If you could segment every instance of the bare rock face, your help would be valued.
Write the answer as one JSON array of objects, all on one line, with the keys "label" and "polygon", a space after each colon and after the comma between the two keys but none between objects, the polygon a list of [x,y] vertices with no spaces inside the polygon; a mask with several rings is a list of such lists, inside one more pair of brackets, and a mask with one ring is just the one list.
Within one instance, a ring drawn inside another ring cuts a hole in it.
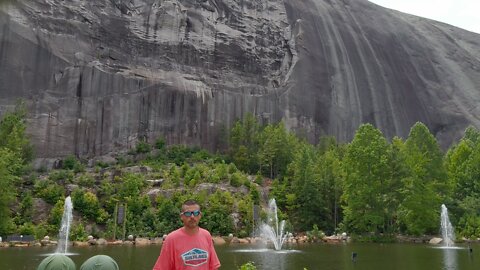
[{"label": "bare rock face", "polygon": [[39,156],[47,158],[75,154],[79,156],[99,156],[115,150],[133,147],[141,137],[150,142],[163,135],[169,143],[183,143],[200,145],[212,149],[223,147],[225,131],[247,112],[253,113],[262,124],[284,120],[287,127],[308,137],[312,142],[322,135],[334,135],[342,141],[350,140],[361,123],[369,122],[381,129],[387,137],[407,135],[410,128],[416,121],[424,121],[444,146],[457,139],[468,124],[479,126],[480,74],[480,36],[448,25],[385,9],[364,0],[141,0],[52,0],[46,1],[33,0],[29,1],[11,1],[0,6],[0,111],[13,107],[18,98],[26,99],[29,111],[29,130]]}]

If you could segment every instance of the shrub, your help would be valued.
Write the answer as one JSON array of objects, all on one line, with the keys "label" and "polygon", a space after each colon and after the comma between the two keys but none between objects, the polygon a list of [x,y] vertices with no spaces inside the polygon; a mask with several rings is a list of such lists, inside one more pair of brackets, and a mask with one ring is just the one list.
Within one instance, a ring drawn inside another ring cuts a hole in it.
[{"label": "shrub", "polygon": [[158,137],[155,141],[155,148],[160,150],[164,149],[166,143],[165,142],[164,138],[162,137]]},{"label": "shrub", "polygon": [[100,205],[97,196],[91,192],[87,191],[86,192],[80,189],[75,189],[72,193],[72,201],[75,208],[76,209],[83,214],[83,216],[89,219],[96,220],[98,219],[103,222],[103,218],[106,216],[100,211]]},{"label": "shrub", "polygon": [[171,161],[178,165],[180,165],[184,163],[187,159],[191,157],[194,150],[191,149],[183,145],[174,145],[170,147],[169,148],[167,152],[167,159]]},{"label": "shrub", "polygon": [[192,159],[195,161],[203,161],[208,159],[212,157],[211,156],[207,151],[202,149],[202,150],[199,151],[193,154]]},{"label": "shrub", "polygon": [[70,183],[71,183],[74,177],[74,173],[72,171],[68,170],[53,170],[49,175],[48,179],[55,182]]},{"label": "shrub", "polygon": [[77,159],[72,155],[68,155],[63,161],[62,168],[68,170],[73,170],[74,167],[77,162]]},{"label": "shrub", "polygon": [[253,262],[249,262],[245,264],[244,264],[241,266],[240,266],[239,270],[255,270],[257,269]]},{"label": "shrub", "polygon": [[138,154],[145,153],[149,153],[151,151],[151,147],[148,143],[143,141],[139,141],[136,146],[136,153],[140,153]]},{"label": "shrub", "polygon": [[22,235],[35,235],[35,226],[30,222],[28,222],[23,224],[18,227],[18,233]]},{"label": "shrub", "polygon": [[42,239],[46,236],[48,235],[49,230],[49,226],[47,224],[41,223],[42,224],[38,224],[35,228],[35,232],[34,233],[35,239],[39,239],[38,240]]},{"label": "shrub", "polygon": [[83,224],[81,222],[79,223],[74,223],[71,228],[69,238],[73,241],[86,241],[88,237],[87,233]]},{"label": "shrub", "polygon": [[144,187],[146,187],[147,183],[144,179],[144,176],[139,174],[132,174],[130,173],[123,176],[123,182],[120,186],[119,195],[122,198],[139,196],[142,191]]},{"label": "shrub", "polygon": [[35,185],[35,189],[37,196],[45,200],[47,203],[54,204],[59,200],[63,198],[64,196],[65,191],[63,187],[49,180],[41,180],[43,181],[38,181]]},{"label": "shrub", "polygon": [[307,238],[309,242],[316,242],[321,240],[325,235],[323,231],[319,230],[318,226],[315,223],[312,230],[307,232]]},{"label": "shrub", "polygon": [[236,172],[232,174],[230,178],[230,185],[234,187],[239,187],[244,184],[244,182],[243,175],[237,172]]},{"label": "shrub", "polygon": [[50,225],[59,226],[61,223],[62,218],[63,214],[64,202],[63,200],[58,200],[52,209],[51,209],[48,221]]},{"label": "shrub", "polygon": [[79,185],[85,187],[93,187],[95,183],[95,179],[92,176],[84,174],[77,179]]}]

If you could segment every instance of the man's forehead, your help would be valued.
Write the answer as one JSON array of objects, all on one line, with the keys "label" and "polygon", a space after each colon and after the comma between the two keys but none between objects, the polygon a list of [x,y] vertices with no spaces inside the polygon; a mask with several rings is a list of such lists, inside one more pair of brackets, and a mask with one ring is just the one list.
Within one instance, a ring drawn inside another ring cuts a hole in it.
[{"label": "man's forehead", "polygon": [[184,205],[182,206],[182,210],[195,210],[200,209],[200,206],[198,204],[195,204],[191,205]]}]

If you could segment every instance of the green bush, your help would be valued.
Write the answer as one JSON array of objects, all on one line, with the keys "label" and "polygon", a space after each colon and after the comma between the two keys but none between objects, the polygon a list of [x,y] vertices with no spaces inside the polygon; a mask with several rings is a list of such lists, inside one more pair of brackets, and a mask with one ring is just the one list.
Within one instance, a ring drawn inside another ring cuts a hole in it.
[{"label": "green bush", "polygon": [[95,220],[99,217],[100,205],[97,196],[89,191],[84,191],[81,189],[75,189],[72,193],[72,202],[76,210],[83,214],[83,216],[89,219]]},{"label": "green bush", "polygon": [[22,199],[20,205],[19,217],[22,223],[28,222],[32,220],[33,214],[33,199],[30,191],[28,191],[23,194],[22,195]]},{"label": "green bush", "polygon": [[18,233],[22,235],[35,235],[35,227],[31,222],[27,222],[18,227]]},{"label": "green bush", "polygon": [[51,209],[48,221],[50,225],[59,226],[61,223],[62,218],[63,214],[64,202],[63,200],[58,200],[52,209]]},{"label": "green bush", "polygon": [[203,149],[197,152],[192,155],[192,159],[195,161],[203,161],[208,159],[211,158],[211,154],[206,151],[206,150]]},{"label": "green bush", "polygon": [[230,176],[230,185],[234,187],[239,187],[243,185],[244,183],[243,175],[237,171]]},{"label": "green bush", "polygon": [[76,162],[73,168],[74,173],[78,173],[85,172],[85,165],[78,161],[79,162]]},{"label": "green bush", "polygon": [[311,231],[307,231],[307,238],[309,242],[317,242],[321,240],[325,235],[325,233],[323,231],[319,230],[318,226],[315,224],[314,223],[313,228]]},{"label": "green bush", "polygon": [[135,197],[139,196],[140,194],[147,185],[147,183],[144,178],[144,176],[140,174],[136,174],[128,173],[129,174],[125,174],[122,178],[122,184],[119,185],[119,190],[118,195],[119,193],[120,198]]},{"label": "green bush", "polygon": [[74,176],[74,175],[73,171],[69,170],[53,170],[49,175],[48,179],[55,182],[66,183],[72,183]]},{"label": "green bush", "polygon": [[93,187],[95,183],[95,179],[91,176],[86,174],[82,174],[77,180],[78,184],[79,185],[83,187]]},{"label": "green bush", "polygon": [[253,262],[249,262],[245,264],[244,264],[237,269],[241,270],[255,270],[257,269]]},{"label": "green bush", "polygon": [[35,192],[37,196],[45,200],[47,203],[54,204],[59,200],[60,200],[65,197],[64,196],[65,192],[64,187],[55,183],[50,180],[40,180],[36,182],[35,187]]},{"label": "green bush", "polygon": [[224,163],[219,163],[221,164],[216,164],[215,169],[215,173],[218,177],[220,180],[224,180],[228,179],[228,165]]},{"label": "green bush", "polygon": [[469,239],[475,239],[480,237],[480,216],[469,214],[471,215],[466,215],[460,218],[457,228],[462,228],[460,231],[459,235],[463,236]]},{"label": "green bush", "polygon": [[178,165],[182,165],[185,161],[191,157],[194,150],[187,147],[188,146],[180,145],[173,145],[168,148],[167,155],[167,159],[172,162],[173,162]]},{"label": "green bush", "polygon": [[44,237],[48,235],[49,229],[49,225],[42,223],[40,224],[39,224],[35,227],[35,231],[34,233],[35,239],[40,240],[44,238]]},{"label": "green bush", "polygon": [[88,237],[87,233],[83,224],[81,222],[79,223],[74,223],[71,228],[70,233],[69,239],[70,239],[73,241],[86,241]]},{"label": "green bush", "polygon": [[63,161],[62,168],[68,170],[73,170],[74,167],[77,162],[77,159],[72,155],[68,155]]},{"label": "green bush", "polygon": [[143,153],[149,153],[151,151],[151,147],[148,143],[143,141],[139,141],[136,145],[136,153],[142,154]]},{"label": "green bush", "polygon": [[163,137],[158,137],[155,141],[155,148],[160,150],[164,149],[166,143]]},{"label": "green bush", "polygon": [[234,163],[230,163],[228,166],[228,173],[232,174],[238,171],[238,170]]}]

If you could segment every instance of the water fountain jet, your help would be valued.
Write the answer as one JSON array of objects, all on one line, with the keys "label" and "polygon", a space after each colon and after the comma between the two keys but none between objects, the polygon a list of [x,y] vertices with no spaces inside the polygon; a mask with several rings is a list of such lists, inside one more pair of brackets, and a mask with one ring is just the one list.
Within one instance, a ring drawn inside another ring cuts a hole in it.
[{"label": "water fountain jet", "polygon": [[267,217],[267,223],[261,224],[260,229],[261,234],[265,236],[269,240],[273,243],[275,250],[281,250],[283,244],[286,239],[288,232],[284,232],[285,220],[278,221],[277,211],[277,207],[275,199],[271,199],[268,204]]},{"label": "water fountain jet", "polygon": [[453,247],[454,245],[455,235],[453,227],[449,219],[448,215],[448,211],[447,207],[443,204],[441,206],[441,232],[443,241],[442,242],[445,247]]},{"label": "water fountain jet", "polygon": [[73,206],[70,195],[65,199],[63,215],[62,217],[61,226],[59,230],[58,244],[57,249],[55,253],[66,254],[67,254],[68,240],[70,230],[70,226],[72,222],[72,214]]}]

